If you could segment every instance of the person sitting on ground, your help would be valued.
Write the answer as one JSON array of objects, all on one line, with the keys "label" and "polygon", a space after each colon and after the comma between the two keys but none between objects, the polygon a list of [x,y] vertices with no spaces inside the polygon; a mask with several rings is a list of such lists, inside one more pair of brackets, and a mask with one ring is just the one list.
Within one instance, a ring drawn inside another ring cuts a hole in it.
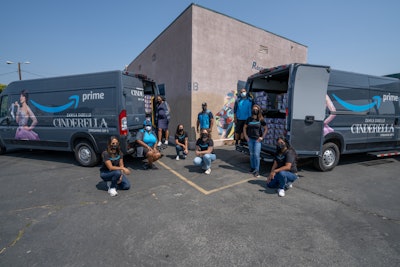
[{"label": "person sitting on ground", "polygon": [[185,159],[188,153],[188,135],[186,131],[184,131],[184,126],[181,124],[180,123],[177,127],[175,137],[176,148],[176,152],[177,156],[176,155],[176,160],[179,160],[180,158],[180,152],[183,152],[183,158]]},{"label": "person sitting on ground", "polygon": [[124,166],[123,155],[121,151],[118,138],[114,136],[110,136],[106,150],[102,152],[102,165],[100,169],[100,177],[106,182],[112,182],[107,192],[112,196],[118,196],[117,188],[123,190],[128,190],[130,187],[130,183],[126,177],[128,175],[131,173],[129,169]]},{"label": "person sitting on ground", "polygon": [[214,153],[214,148],[213,150],[214,145],[213,141],[210,137],[210,135],[207,129],[202,129],[200,134],[201,134],[200,138],[196,141],[196,151],[195,149],[196,156],[194,160],[194,164],[198,166],[202,166],[202,169],[205,170],[205,174],[209,175],[211,172],[211,162],[216,160],[216,156]]},{"label": "person sitting on ground", "polygon": [[157,138],[152,129],[152,124],[150,120],[146,119],[143,125],[144,129],[139,130],[136,136],[136,141],[139,146],[137,151],[139,156],[143,156],[147,159],[147,163],[142,166],[146,169],[156,169],[153,163],[161,158],[161,154],[157,147]]},{"label": "person sitting on ground", "polygon": [[298,178],[297,173],[297,166],[296,161],[297,155],[296,151],[292,148],[287,140],[283,137],[279,137],[277,140],[277,150],[271,170],[270,174],[267,180],[267,187],[272,188],[278,188],[278,195],[282,197],[285,196],[285,190],[286,190],[292,187],[292,183]]}]

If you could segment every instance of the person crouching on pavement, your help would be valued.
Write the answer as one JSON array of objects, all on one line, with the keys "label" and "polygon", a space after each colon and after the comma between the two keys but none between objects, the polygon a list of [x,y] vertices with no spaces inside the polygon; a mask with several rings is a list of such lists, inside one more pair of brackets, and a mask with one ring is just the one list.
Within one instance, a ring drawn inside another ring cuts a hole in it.
[{"label": "person crouching on pavement", "polygon": [[184,126],[181,124],[180,123],[177,127],[175,135],[176,152],[177,156],[176,155],[176,160],[179,160],[180,158],[180,152],[184,153],[183,154],[183,158],[185,159],[188,153],[188,135],[186,131],[184,131]]},{"label": "person crouching on pavement", "polygon": [[196,142],[196,148],[195,150],[196,156],[194,160],[194,164],[197,166],[202,166],[202,169],[205,170],[205,174],[209,175],[211,172],[211,162],[216,160],[216,155],[214,154],[214,150],[213,148],[214,144],[207,129],[202,129],[200,133],[200,137]]},{"label": "person crouching on pavement", "polygon": [[102,152],[102,158],[103,162],[100,171],[100,176],[104,181],[109,182],[110,180],[111,184],[108,189],[108,193],[112,196],[117,196],[118,194],[116,189],[127,190],[130,188],[130,183],[126,177],[128,175],[131,173],[129,169],[124,166],[123,155],[121,151],[118,138],[114,136],[110,136],[106,150]]},{"label": "person crouching on pavement", "polygon": [[292,183],[298,178],[297,173],[297,166],[296,162],[297,154],[295,150],[290,146],[288,141],[283,137],[279,137],[277,140],[277,150],[271,170],[270,174],[267,180],[267,187],[272,188],[278,188],[278,195],[282,197],[285,196],[285,190],[286,190],[292,187]]},{"label": "person crouching on pavement", "polygon": [[144,164],[143,169],[156,169],[153,163],[161,158],[161,154],[157,147],[157,138],[152,129],[152,124],[150,120],[146,119],[143,124],[144,129],[139,130],[136,136],[136,141],[139,146],[138,148],[138,156],[144,156],[147,160],[147,164]]}]

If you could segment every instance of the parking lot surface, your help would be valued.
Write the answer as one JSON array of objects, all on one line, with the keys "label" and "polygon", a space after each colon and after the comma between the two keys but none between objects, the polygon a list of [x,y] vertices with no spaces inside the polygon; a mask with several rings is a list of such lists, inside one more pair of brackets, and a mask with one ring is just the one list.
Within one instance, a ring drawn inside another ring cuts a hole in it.
[{"label": "parking lot surface", "polygon": [[0,156],[0,266],[400,266],[400,178],[400,158],[375,159],[362,155],[345,156],[333,171],[324,173],[316,171],[304,161],[300,165],[300,177],[284,197],[278,197],[275,191],[264,187],[271,164],[262,162],[261,178],[255,178],[248,172],[249,160],[247,156],[238,152],[231,146],[216,147],[217,160],[213,163],[211,175],[205,175],[200,168],[193,165],[194,152],[190,152],[188,159],[176,161],[174,147],[170,146],[163,151],[164,156],[157,164],[158,170],[142,170],[142,161],[126,157],[126,165],[133,171],[129,178],[133,186],[129,191],[119,191],[119,195],[113,198],[108,195],[99,176],[99,168],[86,168],[77,166],[71,153],[40,151],[16,151]]}]

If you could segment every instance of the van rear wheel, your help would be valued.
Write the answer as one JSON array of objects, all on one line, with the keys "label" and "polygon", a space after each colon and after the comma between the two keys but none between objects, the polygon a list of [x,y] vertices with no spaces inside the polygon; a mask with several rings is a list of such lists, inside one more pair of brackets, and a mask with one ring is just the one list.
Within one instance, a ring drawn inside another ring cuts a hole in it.
[{"label": "van rear wheel", "polygon": [[85,167],[90,167],[95,166],[98,162],[98,156],[89,142],[85,141],[79,141],[75,146],[74,153],[75,151],[75,157],[76,159],[79,163],[80,164]]},{"label": "van rear wheel", "polygon": [[338,147],[335,143],[330,143],[330,142],[323,145],[322,156],[314,159],[314,165],[318,170],[323,171],[329,171],[333,169],[338,164],[340,156],[339,148]]}]

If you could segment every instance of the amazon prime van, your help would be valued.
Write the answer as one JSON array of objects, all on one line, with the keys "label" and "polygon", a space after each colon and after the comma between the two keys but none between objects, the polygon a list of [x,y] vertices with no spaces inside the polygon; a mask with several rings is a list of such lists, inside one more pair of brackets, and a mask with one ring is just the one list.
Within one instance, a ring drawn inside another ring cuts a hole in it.
[{"label": "amazon prime van", "polygon": [[97,165],[101,152],[105,149],[110,136],[117,136],[120,140],[121,147],[124,153],[134,153],[134,139],[137,130],[141,128],[147,112],[151,113],[147,102],[159,93],[155,82],[141,75],[134,75],[127,72],[115,71],[104,72],[51,78],[17,81],[10,84],[6,87],[0,96],[0,153],[4,153],[9,149],[38,149],[64,151],[73,151],[76,159],[82,166],[92,166]]},{"label": "amazon prime van", "polygon": [[[285,136],[296,150],[300,157],[313,157],[315,167],[322,171],[332,170],[338,163],[341,154],[358,153],[368,152],[377,156],[394,155],[399,155],[400,145],[399,123],[400,115],[400,80],[395,78],[381,77],[334,70],[327,66],[304,64],[290,64],[262,70],[248,78],[247,88],[257,104],[261,106],[268,128],[268,132],[262,144],[262,155],[267,161],[275,151],[276,140],[277,136]],[[246,147],[237,149],[247,152]]]}]

